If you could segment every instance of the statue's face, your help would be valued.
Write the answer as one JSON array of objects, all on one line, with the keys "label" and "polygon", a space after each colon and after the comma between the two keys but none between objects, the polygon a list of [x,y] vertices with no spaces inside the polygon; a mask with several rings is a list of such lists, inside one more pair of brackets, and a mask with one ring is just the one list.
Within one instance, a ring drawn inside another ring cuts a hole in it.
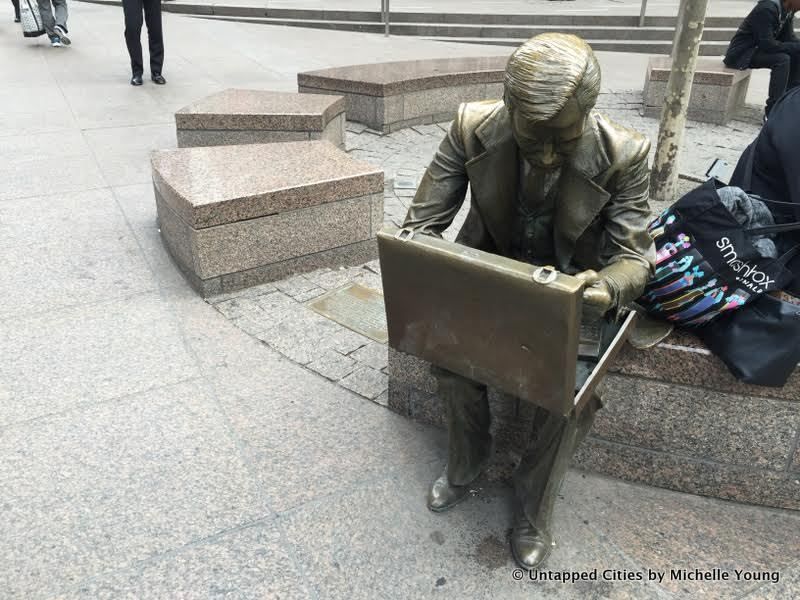
[{"label": "statue's face", "polygon": [[510,110],[511,126],[512,132],[523,156],[532,166],[547,169],[554,169],[560,167],[575,150],[586,126],[588,113],[581,110],[576,100],[572,97],[560,112],[554,117],[548,121],[531,122],[514,109]]}]

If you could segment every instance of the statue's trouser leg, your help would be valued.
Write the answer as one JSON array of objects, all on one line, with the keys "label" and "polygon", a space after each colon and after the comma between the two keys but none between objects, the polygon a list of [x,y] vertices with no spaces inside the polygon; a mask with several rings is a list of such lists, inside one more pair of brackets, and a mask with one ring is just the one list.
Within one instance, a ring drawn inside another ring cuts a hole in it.
[{"label": "statue's trouser leg", "polygon": [[439,395],[446,405],[449,441],[447,474],[450,484],[459,486],[469,484],[477,477],[489,458],[491,450],[491,436],[489,432],[491,420],[486,386],[440,368],[435,368],[434,372],[439,384]]},{"label": "statue's trouser leg", "polygon": [[538,407],[535,415],[533,436],[514,475],[514,483],[518,506],[527,520],[538,528],[549,530],[554,503],[575,450],[591,428],[596,410],[601,406],[599,398],[595,395],[578,416],[573,413],[565,417]]}]

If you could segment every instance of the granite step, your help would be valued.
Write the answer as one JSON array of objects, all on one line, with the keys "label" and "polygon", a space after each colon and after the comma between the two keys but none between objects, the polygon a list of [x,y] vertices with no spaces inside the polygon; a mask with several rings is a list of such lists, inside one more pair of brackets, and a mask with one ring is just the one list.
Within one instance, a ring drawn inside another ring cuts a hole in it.
[{"label": "granite step", "polygon": [[[597,39],[584,38],[595,51],[604,51],[649,54],[670,55],[672,48],[672,42]],[[515,47],[525,42],[527,38],[462,38],[440,37],[422,37],[426,39],[434,41],[506,46]],[[724,56],[729,42],[703,42],[700,47],[699,54],[703,56]]]},{"label": "granite step", "polygon": [[[390,30],[392,35],[406,35],[428,37],[506,39],[526,39],[542,33],[555,32],[572,33],[586,39],[652,41],[665,41],[671,43],[674,36],[674,27],[651,27],[639,28],[615,25],[546,25],[539,24],[522,26],[474,24],[459,24],[411,22],[391,23]],[[367,21],[289,19],[248,15],[228,15],[216,14],[203,16],[232,21],[251,22],[280,26],[299,27],[372,33],[384,33],[384,24]],[[733,36],[736,30],[728,28],[706,28],[704,32],[704,41],[723,41],[727,43]]]}]

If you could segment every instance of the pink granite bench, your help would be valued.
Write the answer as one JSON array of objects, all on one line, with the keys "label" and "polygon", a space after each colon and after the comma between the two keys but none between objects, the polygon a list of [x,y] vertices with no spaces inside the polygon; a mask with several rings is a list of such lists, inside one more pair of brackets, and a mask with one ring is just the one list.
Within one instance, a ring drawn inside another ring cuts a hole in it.
[{"label": "pink granite bench", "polygon": [[508,56],[490,56],[391,62],[349,66],[298,73],[298,91],[308,93],[338,94],[345,97],[347,118],[382,132],[391,132],[409,126],[450,120],[454,117],[459,105],[464,102],[501,98],[503,91],[502,81]]},{"label": "pink granite bench", "polygon": [[[698,58],[689,105],[688,114],[689,119],[723,125],[735,117],[744,106],[750,80],[750,71],[730,69],[724,66],[720,58]],[[643,116],[659,118],[663,107],[672,62],[670,57],[654,57],[649,60],[643,95]]]},{"label": "pink granite bench", "polygon": [[375,236],[383,221],[383,172],[376,167],[354,159],[327,141],[297,142],[188,148],[155,152],[152,158],[153,179],[161,234],[166,246],[193,286],[203,295],[212,295],[287,277],[292,274],[324,267],[363,264],[378,255]]},{"label": "pink granite bench", "polygon": [[[734,379],[720,360],[710,354],[695,337],[678,332],[651,350],[639,351],[627,345],[617,358],[605,382],[604,409],[598,412],[592,431],[577,451],[574,466],[637,482],[698,494],[762,505],[800,510],[800,368],[783,388],[769,388],[743,384]],[[444,428],[444,408],[436,395],[436,380],[430,375],[428,363],[389,348],[389,407],[400,414]],[[528,403],[517,404],[494,392],[489,395],[493,413],[496,454],[489,478],[505,479],[519,460],[518,452],[530,434],[533,411]]]},{"label": "pink granite bench", "polygon": [[326,140],[344,149],[345,102],[341,96],[291,93],[259,90],[230,89],[212,95],[179,110],[175,115],[178,147],[207,146],[313,140]]}]

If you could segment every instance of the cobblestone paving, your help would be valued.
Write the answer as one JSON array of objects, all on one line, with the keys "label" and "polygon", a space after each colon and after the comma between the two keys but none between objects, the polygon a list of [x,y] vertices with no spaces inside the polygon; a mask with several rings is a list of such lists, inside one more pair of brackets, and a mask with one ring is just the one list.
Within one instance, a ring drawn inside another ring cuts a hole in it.
[{"label": "cobblestone paving", "polygon": [[[276,282],[209,299],[217,309],[242,329],[295,362],[370,400],[386,405],[388,378],[386,372],[387,348],[318,314],[307,306],[307,302],[329,291],[355,282],[381,292],[380,268],[376,260],[362,266],[338,269],[322,269]],[[418,183],[449,126],[445,123],[416,126],[385,135],[357,123],[347,123],[347,152],[354,157],[382,167],[385,173],[384,206],[385,222],[400,225],[413,198]],[[713,159],[720,158],[734,165],[743,150],[757,136],[758,124],[746,121],[734,121],[726,127],[692,122],[687,127],[680,172],[697,177],[702,177]],[[641,92],[602,93],[597,107],[613,119],[645,134],[655,143],[658,132],[658,120],[640,116]],[[445,237],[452,240],[466,217],[469,207],[469,195]],[[662,208],[653,204],[654,213]]]}]

